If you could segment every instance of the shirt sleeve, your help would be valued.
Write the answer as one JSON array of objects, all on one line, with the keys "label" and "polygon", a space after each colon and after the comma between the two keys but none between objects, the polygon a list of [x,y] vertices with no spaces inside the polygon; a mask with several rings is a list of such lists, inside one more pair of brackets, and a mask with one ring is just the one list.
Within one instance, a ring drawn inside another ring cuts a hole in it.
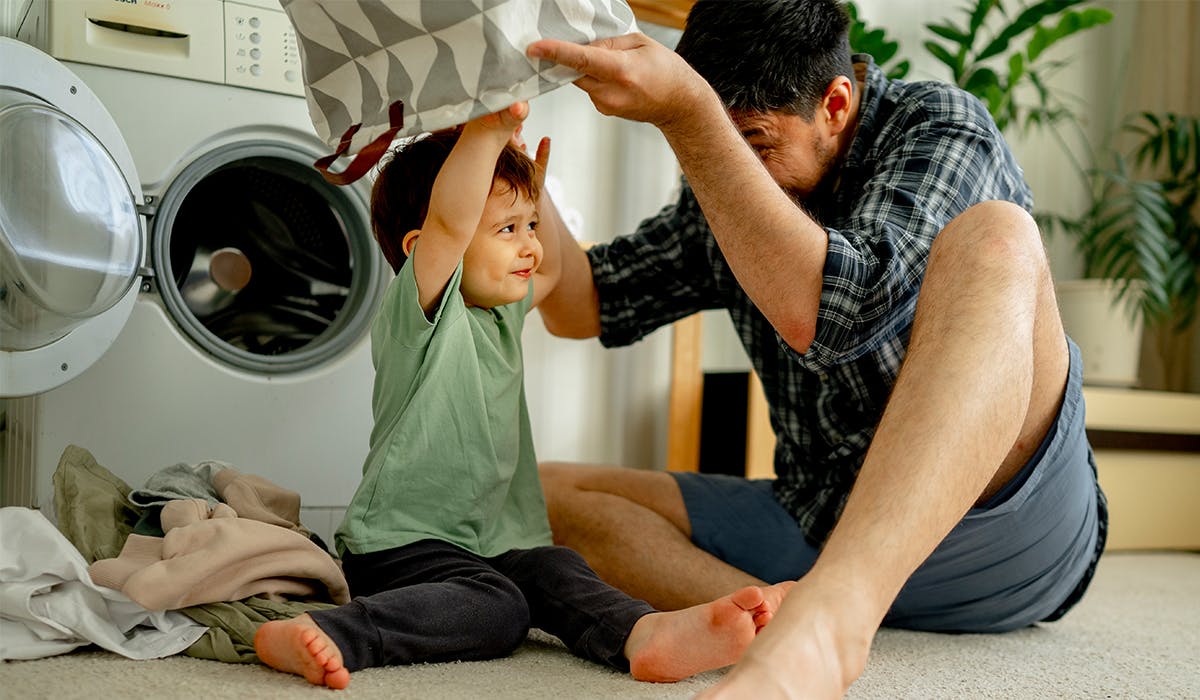
[{"label": "shirt sleeve", "polygon": [[642,222],[636,232],[590,248],[588,252],[600,300],[601,342],[607,347],[630,345],[656,329],[698,311],[721,306],[705,241],[709,229],[690,188],[684,180],[678,201],[666,206],[656,215]]},{"label": "shirt sleeve", "polygon": [[885,130],[867,157],[876,161],[846,215],[835,217],[827,228],[829,243],[823,274],[823,285],[814,343],[798,361],[815,369],[851,361],[880,348],[889,339],[906,334],[911,324],[932,241],[950,220],[975,203],[996,199],[1013,201],[1029,209],[1032,204],[1021,173],[1004,142],[979,103],[965,94],[948,96],[943,92],[934,116],[918,108],[909,119],[901,120],[902,127]]},{"label": "shirt sleeve", "polygon": [[375,323],[375,333],[384,335],[403,347],[417,349],[428,345],[437,326],[452,321],[465,312],[465,306],[459,291],[462,274],[461,260],[447,283],[438,305],[429,319],[421,307],[411,257],[401,268],[385,292]]}]

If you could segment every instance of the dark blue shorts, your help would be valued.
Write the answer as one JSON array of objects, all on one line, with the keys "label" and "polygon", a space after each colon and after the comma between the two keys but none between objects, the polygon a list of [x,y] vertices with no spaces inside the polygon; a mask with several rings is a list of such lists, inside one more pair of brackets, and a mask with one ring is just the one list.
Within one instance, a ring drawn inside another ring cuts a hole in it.
[{"label": "dark blue shorts", "polygon": [[[1097,482],[1093,456],[1085,436],[1080,355],[1074,343],[1069,341],[1070,363],[1068,383],[1057,421],[1037,452],[1007,486],[983,507],[972,508],[906,583],[884,621],[889,626],[936,631],[1002,631],[1060,617],[1084,593],[1103,545],[1107,519],[1104,498]],[[802,578],[815,561],[819,550],[808,542],[794,519],[774,499],[771,480],[751,480],[723,475],[674,473],[683,495],[696,545],[749,574],[771,583]]]}]

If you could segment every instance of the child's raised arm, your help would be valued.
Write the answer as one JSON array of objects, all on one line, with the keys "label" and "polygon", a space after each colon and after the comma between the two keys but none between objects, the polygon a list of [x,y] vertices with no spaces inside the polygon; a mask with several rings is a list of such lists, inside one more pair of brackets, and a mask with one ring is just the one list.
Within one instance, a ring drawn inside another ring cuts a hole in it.
[{"label": "child's raised arm", "polygon": [[428,314],[437,307],[448,282],[475,234],[492,188],[494,173],[498,156],[528,114],[528,103],[519,102],[502,111],[472,120],[465,125],[459,138],[435,179],[425,220],[412,253],[412,262],[422,309]]}]

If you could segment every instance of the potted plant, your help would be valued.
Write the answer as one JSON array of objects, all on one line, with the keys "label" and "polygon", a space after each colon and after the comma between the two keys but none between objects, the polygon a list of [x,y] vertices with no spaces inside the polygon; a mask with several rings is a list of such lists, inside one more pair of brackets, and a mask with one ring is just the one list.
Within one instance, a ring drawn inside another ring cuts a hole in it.
[{"label": "potted plant", "polygon": [[[1001,130],[1022,122],[1027,126],[1049,126],[1074,115],[1047,86],[1046,76],[1063,65],[1063,61],[1051,61],[1045,58],[1046,50],[1060,41],[1078,33],[1110,22],[1113,15],[1108,9],[1084,6],[1091,0],[1042,0],[1021,6],[1016,15],[1010,14],[1000,0],[977,0],[963,9],[963,25],[946,18],[941,23],[924,25],[934,38],[924,42],[923,47],[950,71],[950,81],[978,97],[986,106]],[[870,54],[891,78],[904,78],[908,72],[911,62],[898,58],[899,44],[887,38],[883,29],[869,27],[853,2],[847,2],[847,9],[851,19],[849,38],[852,51]],[[1018,91],[1027,86],[1032,89],[1033,101],[1027,103]]]},{"label": "potted plant", "polygon": [[1136,138],[1127,156],[1111,150],[1106,156],[1107,164],[1090,170],[1091,200],[1081,216],[1046,215],[1039,218],[1046,228],[1071,235],[1084,263],[1084,280],[1059,284],[1059,295],[1068,332],[1079,342],[1088,342],[1091,353],[1085,360],[1085,378],[1091,369],[1091,382],[1130,385],[1136,383],[1140,332],[1133,351],[1119,349],[1117,342],[1128,339],[1129,333],[1114,333],[1098,315],[1103,313],[1132,322],[1134,330],[1144,327],[1155,332],[1164,365],[1187,360],[1186,341],[1182,358],[1166,354],[1164,339],[1187,332],[1196,322],[1200,290],[1200,118],[1170,113],[1146,113],[1129,120],[1121,131]]},{"label": "potted plant", "polygon": [[[999,0],[976,0],[975,4],[964,9],[967,24],[959,25],[947,20],[940,24],[927,24],[925,28],[942,41],[924,41],[926,50],[951,70],[953,82],[982,100],[1003,132],[1010,124],[1051,125],[1063,119],[1073,119],[1073,114],[1047,86],[1045,76],[1063,65],[1063,61],[1050,61],[1044,57],[1046,50],[1060,41],[1087,29],[1109,23],[1113,16],[1109,10],[1095,7],[1072,9],[1085,4],[1090,0],[1043,0],[1022,7],[1015,16],[1010,15]],[[1033,88],[1034,101],[1027,104],[1017,97],[1019,89],[1026,85]],[[994,17],[1001,20],[996,27]]]}]

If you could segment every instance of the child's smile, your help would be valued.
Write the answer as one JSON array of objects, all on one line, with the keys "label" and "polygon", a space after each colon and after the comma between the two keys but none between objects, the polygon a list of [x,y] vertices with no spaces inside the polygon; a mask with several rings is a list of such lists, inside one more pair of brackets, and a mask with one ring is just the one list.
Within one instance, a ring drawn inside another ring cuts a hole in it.
[{"label": "child's smile", "polygon": [[538,218],[535,203],[503,182],[497,182],[488,198],[479,226],[463,257],[463,274],[461,289],[467,304],[483,308],[490,308],[515,302],[524,298],[529,293],[529,281],[541,262],[543,250],[536,233]]}]

